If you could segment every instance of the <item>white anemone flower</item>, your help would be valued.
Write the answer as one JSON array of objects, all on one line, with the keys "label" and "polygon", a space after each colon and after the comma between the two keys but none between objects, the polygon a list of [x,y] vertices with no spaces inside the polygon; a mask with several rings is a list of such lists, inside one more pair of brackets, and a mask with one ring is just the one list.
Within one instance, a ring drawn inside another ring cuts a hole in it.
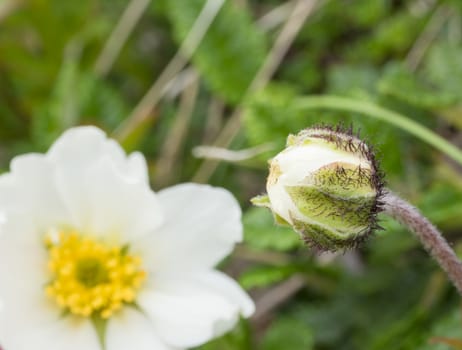
[{"label": "white anemone flower", "polygon": [[0,225],[0,343],[4,350],[151,350],[182,349],[197,346],[231,329],[241,316],[247,317],[253,313],[255,305],[234,280],[214,268],[242,238],[241,210],[233,196],[225,190],[204,185],[190,184],[179,185],[154,193],[149,187],[145,160],[140,153],[125,154],[120,146],[95,127],[78,127],[65,132],[46,154],[26,154],[12,159],[10,172],[0,176],[0,210],[2,218]]}]

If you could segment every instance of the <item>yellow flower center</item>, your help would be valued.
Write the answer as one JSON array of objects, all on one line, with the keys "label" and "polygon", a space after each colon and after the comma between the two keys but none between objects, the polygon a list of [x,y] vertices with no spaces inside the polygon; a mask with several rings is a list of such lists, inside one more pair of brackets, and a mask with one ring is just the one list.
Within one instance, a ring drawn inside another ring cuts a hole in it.
[{"label": "yellow flower center", "polygon": [[134,303],[137,294],[146,276],[146,272],[141,269],[141,260],[139,256],[128,254],[128,246],[113,246],[99,242],[91,238],[80,235],[74,232],[62,232],[54,239],[48,235],[45,241],[49,253],[48,268],[52,275],[52,279],[46,288],[46,294],[50,297],[65,311],[79,316],[88,317],[95,315],[107,319],[124,305]]}]

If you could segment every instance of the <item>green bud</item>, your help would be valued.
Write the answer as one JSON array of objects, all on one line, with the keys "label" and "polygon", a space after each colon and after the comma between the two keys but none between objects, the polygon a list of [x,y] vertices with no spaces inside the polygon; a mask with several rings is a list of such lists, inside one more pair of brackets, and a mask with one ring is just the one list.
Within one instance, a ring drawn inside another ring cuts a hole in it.
[{"label": "green bud", "polygon": [[274,215],[277,223],[285,223],[291,225],[302,237],[306,243],[322,250],[334,250],[350,248],[360,243],[377,227],[377,215],[380,210],[383,185],[373,152],[366,144],[350,132],[321,127],[306,129],[295,135],[289,135],[286,148],[269,161],[270,170],[267,182],[267,196],[258,196],[252,200],[253,204],[270,208]]}]

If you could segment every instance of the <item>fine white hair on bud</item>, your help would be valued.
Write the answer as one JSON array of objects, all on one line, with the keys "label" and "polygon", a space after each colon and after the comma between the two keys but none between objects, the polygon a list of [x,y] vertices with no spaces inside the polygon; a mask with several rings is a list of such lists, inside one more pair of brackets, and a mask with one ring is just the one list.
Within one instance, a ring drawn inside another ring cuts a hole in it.
[{"label": "fine white hair on bud", "polygon": [[269,161],[269,174],[266,185],[267,195],[255,197],[252,201],[254,205],[269,207],[273,213],[277,223],[291,225],[301,236],[306,243],[321,250],[335,251],[354,247],[365,240],[374,229],[378,228],[377,215],[382,209],[383,181],[372,149],[349,130],[335,129],[323,126],[304,129],[296,135],[289,135],[286,148]]}]

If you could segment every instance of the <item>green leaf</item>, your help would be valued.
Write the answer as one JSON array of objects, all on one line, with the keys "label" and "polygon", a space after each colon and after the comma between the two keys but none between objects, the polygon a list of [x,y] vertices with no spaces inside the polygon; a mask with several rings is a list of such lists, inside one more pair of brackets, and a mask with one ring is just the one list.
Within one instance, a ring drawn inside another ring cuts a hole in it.
[{"label": "green leaf", "polygon": [[460,102],[462,99],[462,92],[460,88],[462,85],[462,67],[460,63],[462,62],[462,47],[446,44],[440,44],[433,47],[429,53],[428,58],[425,62],[424,69],[424,73],[429,81],[433,83],[437,88],[452,92],[452,94],[458,97]]},{"label": "green leaf", "polygon": [[396,63],[389,64],[378,84],[378,89],[380,93],[394,97],[412,105],[426,109],[434,109],[447,107],[456,104],[457,98],[453,92],[441,89],[436,87],[430,83],[418,78],[415,74],[411,73],[403,64]]},{"label": "green leaf", "polygon": [[105,81],[100,79],[90,72],[83,72],[79,77],[78,85],[76,87],[76,95],[75,97],[78,101],[79,112],[84,122],[100,124],[104,128],[108,130],[113,130],[125,119],[129,112],[129,107],[125,102],[123,97],[118,90]]},{"label": "green leaf", "polygon": [[286,227],[276,226],[272,215],[269,210],[262,208],[249,208],[243,218],[245,234],[245,242],[253,248],[262,250],[269,249],[280,251],[286,251],[294,249],[301,246],[301,241],[297,233],[290,228]]},{"label": "green leaf", "polygon": [[[233,1],[228,0],[220,11],[193,57],[193,62],[204,78],[211,90],[215,92],[228,102],[233,103],[239,102],[263,61],[266,51],[265,37],[252,20],[251,15],[246,7],[239,6]],[[173,26],[176,39],[179,43],[184,39],[197,17],[206,2],[205,0],[169,0],[168,5],[168,14]]]},{"label": "green leaf", "polygon": [[256,196],[251,199],[251,203],[256,206],[259,207],[265,207],[270,208],[271,203],[270,205],[269,197],[266,195],[259,195],[261,196]]},{"label": "green leaf", "polygon": [[245,106],[243,113],[243,123],[245,132],[250,145],[255,146],[265,143],[271,142],[274,146],[274,150],[261,155],[259,159],[266,160],[281,151],[285,146],[287,136],[291,133],[296,133],[300,130],[310,125],[314,118],[306,114],[291,108],[291,104],[296,95],[296,91],[291,86],[275,84],[271,84],[266,88],[253,96]]},{"label": "green leaf", "polygon": [[128,115],[128,109],[119,93],[107,83],[99,79],[91,73],[81,71],[75,61],[65,61],[57,80],[55,87],[49,100],[37,113],[33,121],[32,128],[37,145],[43,148],[47,148],[63,131],[71,127],[82,123],[95,124],[107,130],[113,129]]},{"label": "green leaf", "polygon": [[91,318],[91,322],[97,334],[98,340],[101,346],[102,350],[105,350],[106,346],[106,332],[107,328],[108,320],[102,318],[94,314]]},{"label": "green leaf", "polygon": [[370,97],[375,91],[375,84],[379,77],[379,72],[374,66],[362,64],[361,65],[341,64],[343,65],[334,65],[327,73],[327,77],[328,81],[327,90],[332,93],[337,94],[354,97],[365,98]]},{"label": "green leaf", "polygon": [[193,349],[200,350],[252,350],[251,338],[250,333],[250,329],[246,320],[240,320],[234,329],[223,336],[209,342],[208,343]]},{"label": "green leaf", "polygon": [[430,332],[427,332],[427,342],[422,345],[418,350],[447,350],[451,349],[448,345],[441,342],[430,342],[431,338],[441,337],[453,339],[457,340],[462,341],[462,323],[461,312],[460,307],[454,307],[450,312],[443,317],[436,321]]},{"label": "green leaf", "polygon": [[49,100],[41,109],[37,114],[33,121],[33,131],[37,144],[45,149],[65,130],[77,124],[80,118],[78,109],[76,87],[78,85],[79,69],[79,48],[75,45],[68,52],[62,64],[52,92]]},{"label": "green leaf", "polygon": [[456,232],[462,225],[462,218],[460,214],[462,211],[462,190],[447,182],[440,180],[433,184],[424,192],[423,192],[418,204],[419,209],[433,222],[440,228],[447,231],[455,230]]},{"label": "green leaf", "polygon": [[279,350],[283,349],[292,350],[307,350],[314,349],[314,338],[313,331],[305,324],[299,320],[299,319],[287,316],[283,316],[274,321],[264,335],[260,349],[263,350]]},{"label": "green leaf", "polygon": [[401,10],[388,16],[381,21],[370,28],[370,34],[351,44],[346,44],[346,56],[351,61],[364,62],[365,59],[378,63],[392,56],[400,57],[408,51],[417,38],[426,22],[426,16],[416,16],[406,9]]},{"label": "green leaf", "polygon": [[289,277],[300,270],[297,266],[291,265],[285,265],[283,266],[262,266],[253,268],[243,273],[239,280],[240,284],[246,289],[249,289],[259,287],[264,287],[280,282]]}]

